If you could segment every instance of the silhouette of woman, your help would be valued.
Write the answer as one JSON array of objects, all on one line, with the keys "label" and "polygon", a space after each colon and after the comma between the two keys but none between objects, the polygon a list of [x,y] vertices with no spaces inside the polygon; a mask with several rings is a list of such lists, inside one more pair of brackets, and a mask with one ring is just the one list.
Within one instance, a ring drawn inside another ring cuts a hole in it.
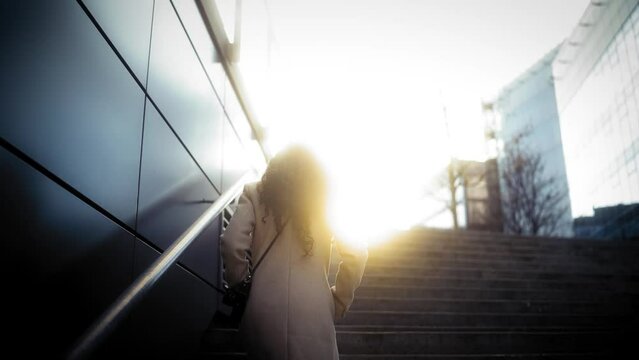
[{"label": "silhouette of woman", "polygon": [[[248,276],[252,260],[260,259],[271,242],[275,241],[253,276],[250,296],[241,322],[239,331],[250,359],[326,360],[339,359],[334,321],[343,317],[353,301],[354,291],[360,284],[368,254],[366,249],[356,248],[333,239],[326,220],[326,178],[318,162],[308,150],[300,146],[293,146],[281,152],[271,160],[260,182],[246,185],[235,213],[222,237],[221,244],[225,280],[231,286],[240,282]],[[339,266],[335,286],[329,287],[328,276],[332,245],[339,251],[342,261]]]}]

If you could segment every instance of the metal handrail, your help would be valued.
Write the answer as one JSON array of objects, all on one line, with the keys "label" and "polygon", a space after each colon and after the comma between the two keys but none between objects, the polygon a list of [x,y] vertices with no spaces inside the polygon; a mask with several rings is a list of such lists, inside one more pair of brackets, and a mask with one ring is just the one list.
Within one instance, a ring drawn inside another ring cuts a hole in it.
[{"label": "metal handrail", "polygon": [[184,232],[178,238],[171,246],[142,273],[88,329],[80,338],[69,354],[68,359],[81,359],[87,357],[117,326],[124,317],[130,312],[134,305],[144,297],[162,275],[176,262],[178,258],[197,237],[224,209],[230,203],[240,194],[245,184],[252,180],[256,179],[256,172],[252,170],[246,173],[226,191]]}]

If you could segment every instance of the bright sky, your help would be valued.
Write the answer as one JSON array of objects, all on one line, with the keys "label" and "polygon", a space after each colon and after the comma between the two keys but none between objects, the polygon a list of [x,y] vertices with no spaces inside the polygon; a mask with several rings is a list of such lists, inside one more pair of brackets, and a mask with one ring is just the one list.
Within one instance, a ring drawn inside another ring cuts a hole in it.
[{"label": "bright sky", "polygon": [[[514,79],[570,34],[588,4],[586,0],[267,0],[277,43],[265,95],[252,98],[268,131],[268,144],[275,151],[290,142],[303,142],[314,148],[325,163],[334,182],[333,213],[337,225],[347,236],[371,239],[394,229],[406,227],[425,218],[444,205],[423,199],[424,187],[452,156],[461,158],[483,160],[485,156],[481,99],[492,99],[501,88]],[[447,138],[443,113],[445,106],[453,138]]]}]

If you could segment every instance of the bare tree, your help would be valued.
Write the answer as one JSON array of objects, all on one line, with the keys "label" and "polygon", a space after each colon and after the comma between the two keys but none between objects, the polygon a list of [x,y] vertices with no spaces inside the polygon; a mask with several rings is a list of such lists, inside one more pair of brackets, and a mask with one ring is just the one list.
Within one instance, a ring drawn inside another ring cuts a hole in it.
[{"label": "bare tree", "polygon": [[553,176],[546,174],[541,155],[525,146],[524,139],[530,134],[527,132],[520,133],[505,145],[503,162],[501,166],[502,190],[502,204],[504,227],[507,232],[525,235],[555,235],[562,224],[563,216],[568,209],[565,200],[566,195],[558,185],[558,180]]},{"label": "bare tree", "polygon": [[459,166],[459,162],[452,158],[451,161],[448,165],[446,171],[446,182],[445,186],[447,186],[448,193],[450,197],[447,203],[447,207],[450,212],[453,219],[453,225],[454,229],[459,229],[458,214],[458,205],[457,192],[459,188],[463,185],[463,174],[464,170]]},{"label": "bare tree", "polygon": [[[426,192],[428,196],[444,203],[446,208],[450,212],[453,222],[454,229],[459,229],[458,207],[461,203],[461,199],[458,198],[459,191],[465,187],[472,187],[483,181],[485,175],[473,176],[469,176],[470,168],[470,163],[465,161],[461,161],[453,158],[442,173],[436,177],[433,191]],[[442,196],[442,189],[444,193]]]}]

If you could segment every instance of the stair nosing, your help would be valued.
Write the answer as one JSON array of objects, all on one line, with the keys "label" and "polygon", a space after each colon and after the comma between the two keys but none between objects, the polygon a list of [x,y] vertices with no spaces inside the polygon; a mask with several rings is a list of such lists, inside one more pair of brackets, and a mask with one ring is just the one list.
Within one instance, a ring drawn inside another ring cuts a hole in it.
[{"label": "stair nosing", "polygon": [[414,311],[392,310],[349,310],[346,315],[351,314],[375,314],[418,315],[431,315],[454,316],[486,316],[529,317],[558,317],[560,316],[565,317],[584,318],[582,317],[611,318],[621,317],[624,315],[608,314],[581,314],[559,313],[523,313],[501,312],[493,313],[495,312],[466,312],[444,311]]},{"label": "stair nosing", "polygon": [[478,279],[461,276],[413,275],[400,275],[380,274],[368,275],[364,272],[364,278],[404,279],[429,280],[456,281],[462,280],[467,281],[474,281],[478,282],[485,281],[499,281],[519,283],[537,283],[560,284],[564,284],[568,283],[573,284],[588,284],[606,282],[611,282],[614,280],[621,280],[619,279],[595,280],[577,280],[555,279],[527,279],[505,278],[491,278],[487,279],[483,278]]},{"label": "stair nosing", "polygon": [[370,300],[393,301],[401,302],[404,301],[432,301],[443,302],[466,303],[475,303],[479,302],[488,303],[525,303],[548,304],[568,304],[591,305],[601,304],[602,302],[582,300],[533,300],[511,299],[488,299],[484,300],[480,299],[466,299],[444,298],[432,298],[418,297],[414,298],[398,297],[382,297],[361,296],[354,298],[354,301],[361,300]]},{"label": "stair nosing", "polygon": [[[610,294],[615,294],[619,292],[609,289],[586,289],[582,290],[568,289],[555,289],[533,288],[490,288],[490,289],[478,287],[447,287],[424,285],[374,285],[364,284],[359,287],[358,290],[362,288],[375,288],[398,289],[423,289],[449,291],[494,291],[525,292],[531,292],[535,293],[546,292],[562,293],[569,292],[581,291],[589,293]],[[630,295],[636,295],[633,293],[627,293]]]}]

